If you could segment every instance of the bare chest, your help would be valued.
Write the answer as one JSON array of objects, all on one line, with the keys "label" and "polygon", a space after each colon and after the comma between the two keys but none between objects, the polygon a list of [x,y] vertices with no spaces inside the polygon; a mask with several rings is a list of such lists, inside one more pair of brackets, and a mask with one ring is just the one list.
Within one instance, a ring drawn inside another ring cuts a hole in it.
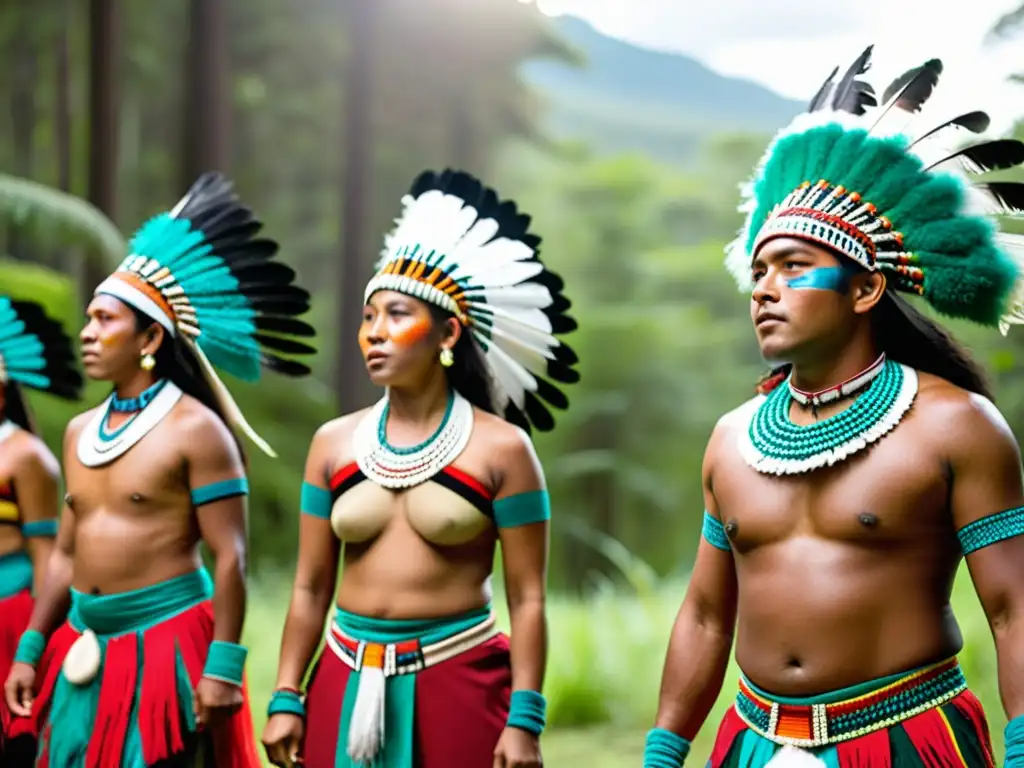
[{"label": "bare chest", "polygon": [[834,466],[802,474],[778,476],[759,473],[749,467],[735,449],[726,451],[712,472],[713,493],[723,523],[736,551],[741,553],[797,537],[810,537],[865,546],[897,546],[952,535],[947,502],[950,479],[939,455],[915,437],[914,429],[898,429],[871,447]]},{"label": "bare chest", "polygon": [[80,519],[98,510],[113,511],[123,515],[150,515],[154,510],[188,502],[188,491],[186,467],[172,444],[155,441],[146,445],[140,444],[109,464],[98,467],[86,467],[76,460],[69,462],[66,471],[66,501]]}]

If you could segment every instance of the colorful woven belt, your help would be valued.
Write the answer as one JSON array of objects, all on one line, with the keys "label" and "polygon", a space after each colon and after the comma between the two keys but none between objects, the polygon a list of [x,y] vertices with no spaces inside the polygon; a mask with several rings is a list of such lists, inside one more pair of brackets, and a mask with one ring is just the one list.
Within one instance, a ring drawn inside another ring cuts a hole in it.
[{"label": "colorful woven belt", "polygon": [[762,692],[756,691],[741,677],[735,706],[737,713],[750,729],[776,743],[804,747],[820,747],[855,738],[889,727],[949,701],[967,688],[966,680],[956,658],[919,670],[869,693],[845,700],[828,703],[800,704],[774,702]]},{"label": "colorful woven belt", "polygon": [[491,616],[471,628],[438,642],[423,644],[417,639],[386,644],[359,640],[346,634],[333,623],[327,629],[326,638],[327,644],[343,662],[356,671],[366,668],[381,669],[386,677],[414,673],[453,657],[485,642],[499,632],[494,617]]}]

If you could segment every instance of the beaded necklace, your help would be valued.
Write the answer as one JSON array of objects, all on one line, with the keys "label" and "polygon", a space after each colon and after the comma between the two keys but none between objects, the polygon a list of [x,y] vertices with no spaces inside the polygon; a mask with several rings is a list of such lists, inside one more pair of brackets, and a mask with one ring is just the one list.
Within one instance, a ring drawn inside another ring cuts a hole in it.
[{"label": "beaded necklace", "polygon": [[182,391],[170,380],[161,380],[143,393],[137,400],[150,393],[141,410],[136,411],[124,424],[112,431],[108,429],[107,424],[110,414],[115,410],[114,405],[116,394],[112,393],[83,428],[78,440],[77,457],[84,466],[91,467],[102,466],[121,456],[146,436],[173,408],[182,396]]},{"label": "beaded necklace", "polygon": [[443,419],[434,434],[422,443],[409,447],[394,447],[387,441],[386,427],[389,410],[388,397],[382,398],[356,428],[353,438],[353,444],[356,462],[366,477],[382,487],[393,489],[410,487],[425,481],[452,463],[464,449],[472,433],[474,417],[472,404],[457,392],[451,390]]},{"label": "beaded necklace", "polygon": [[792,398],[802,405],[816,407],[840,400],[861,390],[869,384],[882,372],[886,359],[884,352],[871,365],[854,376],[836,385],[815,392],[802,390],[794,386],[791,377],[788,383]]},{"label": "beaded necklace", "polygon": [[739,448],[744,460],[758,472],[777,475],[801,473],[836,464],[880,439],[898,424],[910,407],[917,393],[918,379],[914,369],[886,359],[879,373],[847,409],[824,420],[806,426],[794,425],[789,416],[792,394],[789,387],[778,387],[762,398],[755,399],[748,427],[740,433]]}]

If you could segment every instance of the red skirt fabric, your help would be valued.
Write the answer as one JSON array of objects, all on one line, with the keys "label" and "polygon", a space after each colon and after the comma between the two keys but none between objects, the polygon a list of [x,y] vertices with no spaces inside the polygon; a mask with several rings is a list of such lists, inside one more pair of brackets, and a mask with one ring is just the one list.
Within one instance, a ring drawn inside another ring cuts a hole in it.
[{"label": "red skirt fabric", "polygon": [[[50,722],[50,712],[58,686],[63,660],[80,633],[67,621],[52,635],[37,670],[35,702],[31,718],[15,718],[11,734],[39,732],[40,747],[36,768],[117,768],[121,763],[132,715],[141,738],[143,763],[148,767],[196,750],[196,736],[189,731],[195,686],[199,683],[213,636],[214,621],[211,602],[204,601],[143,631],[114,636],[107,640],[97,705],[93,715],[84,766],[58,765],[50,760],[49,747],[55,729],[65,724]],[[260,768],[247,693],[243,684],[244,705],[225,724],[204,734],[214,756],[214,768]],[[186,671],[191,694],[183,695],[178,675],[179,657]]]},{"label": "red skirt fabric", "polygon": [[[28,626],[34,604],[30,589],[26,589],[8,597],[0,600],[0,680],[6,681],[21,636]],[[8,731],[14,718],[4,700],[0,705],[0,765],[7,766],[8,762],[5,753]],[[28,733],[24,736],[30,737],[34,735]]]},{"label": "red skirt fabric", "polygon": [[[414,751],[416,768],[493,768],[493,754],[508,717],[511,688],[511,670],[508,636],[500,633],[480,645],[416,674]],[[350,669],[335,653],[325,648],[315,667],[307,693],[306,704],[307,714],[303,754],[306,768],[334,768],[339,740],[347,739],[347,734],[339,734],[342,707]]]}]

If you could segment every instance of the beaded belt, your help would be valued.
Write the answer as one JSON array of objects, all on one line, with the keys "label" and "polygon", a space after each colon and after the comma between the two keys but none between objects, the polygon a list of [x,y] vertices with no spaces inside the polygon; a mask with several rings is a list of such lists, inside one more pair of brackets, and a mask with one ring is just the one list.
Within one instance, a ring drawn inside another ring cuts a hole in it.
[{"label": "beaded belt", "polygon": [[349,636],[332,623],[326,635],[327,644],[343,662],[357,672],[365,668],[382,670],[385,677],[414,673],[451,658],[488,640],[498,632],[495,619],[492,615],[473,627],[440,641],[424,645],[417,639],[386,644],[362,641]]},{"label": "beaded belt", "polygon": [[877,730],[882,730],[949,701],[967,688],[966,680],[956,658],[916,671],[866,694],[835,702],[807,704],[783,703],[771,700],[764,692],[756,691],[741,677],[735,708],[737,713],[750,729],[776,743],[802,747],[821,747],[860,737]]}]

